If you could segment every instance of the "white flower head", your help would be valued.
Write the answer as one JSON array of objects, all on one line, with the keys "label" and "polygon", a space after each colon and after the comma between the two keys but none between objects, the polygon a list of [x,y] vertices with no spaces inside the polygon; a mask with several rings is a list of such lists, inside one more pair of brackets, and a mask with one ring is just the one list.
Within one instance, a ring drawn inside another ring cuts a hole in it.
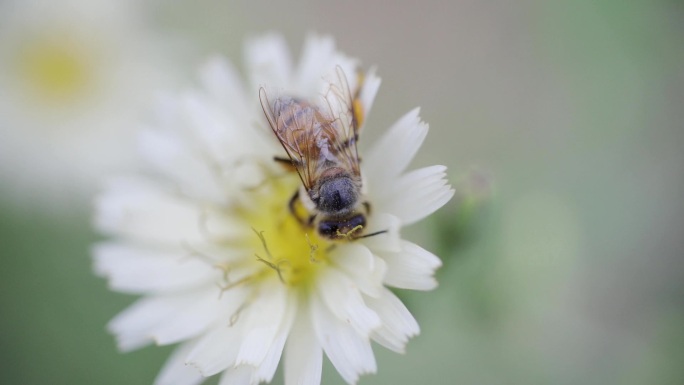
[{"label": "white flower head", "polygon": [[134,159],[130,141],[139,117],[139,107],[148,101],[157,90],[173,76],[168,61],[170,55],[152,29],[144,23],[142,5],[133,1],[81,0],[23,0],[4,2],[0,5],[0,175],[3,193],[8,192],[19,198],[29,198],[35,202],[47,198],[53,202],[66,202],[72,195],[81,198],[94,190],[98,178],[103,172],[130,166]]},{"label": "white flower head", "polygon": [[99,229],[114,239],[95,246],[95,268],[117,291],[145,295],[108,324],[123,351],[134,349],[150,344],[180,344],[157,377],[156,384],[198,384],[206,377],[221,373],[220,384],[254,384],[271,381],[282,356],[286,384],[320,384],[324,352],[346,382],[356,383],[360,375],[377,371],[371,341],[397,352],[403,352],[408,339],[420,331],[415,319],[388,287],[430,291],[437,285],[432,273],[442,264],[436,256],[399,236],[399,227],[418,221],[444,205],[454,195],[445,178],[445,166],[432,166],[408,172],[404,171],[425,137],[428,128],[415,109],[398,120],[371,150],[362,154],[363,196],[371,208],[362,232],[372,236],[333,239],[320,235],[314,226],[299,220],[295,212],[305,205],[291,207],[292,197],[302,184],[298,175],[273,158],[287,156],[270,128],[259,101],[258,88],[308,101],[319,100],[338,72],[345,73],[359,109],[367,114],[381,82],[372,71],[357,77],[357,62],[337,51],[330,37],[309,37],[297,66],[293,65],[282,37],[270,35],[249,41],[246,47],[246,66],[249,80],[245,86],[231,65],[220,59],[211,60],[201,71],[201,87],[161,102],[156,121],[141,135],[141,148],[156,178],[130,177],[113,179],[97,201],[96,221]]}]

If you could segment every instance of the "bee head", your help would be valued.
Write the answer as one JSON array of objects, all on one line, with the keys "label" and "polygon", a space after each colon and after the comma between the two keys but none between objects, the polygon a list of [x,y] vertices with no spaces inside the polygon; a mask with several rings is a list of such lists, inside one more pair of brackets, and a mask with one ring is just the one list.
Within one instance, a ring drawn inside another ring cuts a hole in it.
[{"label": "bee head", "polygon": [[330,179],[322,183],[320,187],[318,199],[316,203],[319,210],[328,213],[338,213],[353,208],[358,199],[358,194],[357,189],[352,180],[347,177],[340,177]]},{"label": "bee head", "polygon": [[352,233],[359,234],[355,231],[362,229],[366,224],[366,220],[364,214],[358,214],[346,219],[330,220],[324,220],[320,222],[318,228],[319,234],[332,239],[339,239],[344,236],[348,236]]}]

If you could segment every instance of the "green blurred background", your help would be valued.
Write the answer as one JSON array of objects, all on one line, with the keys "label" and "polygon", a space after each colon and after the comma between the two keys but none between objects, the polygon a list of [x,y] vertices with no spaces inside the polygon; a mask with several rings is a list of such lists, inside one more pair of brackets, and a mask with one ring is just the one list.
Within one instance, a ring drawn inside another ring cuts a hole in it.
[{"label": "green blurred background", "polygon": [[[361,59],[365,66],[376,65],[383,82],[366,130],[370,142],[402,114],[418,104],[432,130],[414,166],[446,164],[458,194],[440,213],[402,232],[442,257],[445,266],[438,272],[439,288],[431,293],[400,292],[421,324],[422,334],[409,343],[406,355],[397,355],[376,346],[379,374],[361,378],[361,384],[684,384],[684,126],[684,4],[679,1],[444,1],[297,2],[274,4],[265,1],[237,2],[179,0],[149,3],[144,19],[160,34],[171,36],[187,55],[180,68],[186,75],[210,53],[223,53],[240,67],[243,39],[265,31],[282,31],[297,53],[307,32],[332,33],[342,51]],[[171,348],[150,347],[128,354],[119,354],[104,324],[134,299],[108,291],[105,281],[92,275],[89,248],[98,237],[90,227],[91,207],[89,197],[60,201],[61,210],[46,209],[51,196],[32,205],[4,193],[0,210],[0,384],[151,384]],[[343,383],[327,362],[323,384]],[[26,162],[42,154],[26,154]]]}]

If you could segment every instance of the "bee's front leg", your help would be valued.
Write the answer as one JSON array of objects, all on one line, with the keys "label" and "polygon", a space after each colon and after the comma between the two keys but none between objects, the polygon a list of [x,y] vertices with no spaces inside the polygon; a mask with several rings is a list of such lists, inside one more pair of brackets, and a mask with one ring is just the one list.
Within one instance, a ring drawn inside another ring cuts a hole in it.
[{"label": "bee's front leg", "polygon": [[371,206],[369,202],[367,201],[363,202],[363,204],[366,211],[366,214],[369,215],[371,214]]},{"label": "bee's front leg", "polygon": [[299,189],[297,189],[290,200],[288,206],[291,213],[297,220],[303,226],[307,227],[311,227],[315,219],[315,215],[311,215],[307,217],[302,217],[302,210],[298,210],[297,202],[300,202]]}]

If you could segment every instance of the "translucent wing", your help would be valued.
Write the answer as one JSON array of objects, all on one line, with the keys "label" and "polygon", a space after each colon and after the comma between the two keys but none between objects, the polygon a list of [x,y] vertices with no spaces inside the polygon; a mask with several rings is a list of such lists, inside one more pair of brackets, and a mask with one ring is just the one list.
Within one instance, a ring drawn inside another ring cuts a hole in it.
[{"label": "translucent wing", "polygon": [[331,82],[327,91],[323,96],[323,104],[319,106],[290,97],[277,98],[270,102],[263,87],[259,93],[262,108],[271,128],[288,155],[306,189],[310,190],[326,171],[334,167],[341,168],[347,171],[349,175],[361,183],[358,155],[356,143],[358,139],[358,126],[352,96],[345,76],[342,70],[338,67],[336,72],[337,78],[335,82]]},{"label": "translucent wing", "polygon": [[268,100],[265,90],[260,88],[260,99],[262,108],[272,130],[280,142],[298,173],[302,182],[308,191],[315,184],[317,167],[315,163],[317,159],[316,134],[314,130],[316,125],[315,118],[316,111],[310,105],[291,98],[276,98],[272,103]]},{"label": "translucent wing", "polygon": [[[345,163],[353,174],[360,177],[359,159],[357,148],[357,142],[359,138],[359,128],[363,113],[360,110],[360,104],[356,99],[358,91],[357,90],[353,96],[346,77],[341,67],[336,66],[336,81],[331,82],[328,90],[324,97],[327,103],[328,111],[334,122],[337,140],[335,144],[335,152],[339,154],[340,160]],[[361,84],[359,84],[356,90],[360,89]]]}]

